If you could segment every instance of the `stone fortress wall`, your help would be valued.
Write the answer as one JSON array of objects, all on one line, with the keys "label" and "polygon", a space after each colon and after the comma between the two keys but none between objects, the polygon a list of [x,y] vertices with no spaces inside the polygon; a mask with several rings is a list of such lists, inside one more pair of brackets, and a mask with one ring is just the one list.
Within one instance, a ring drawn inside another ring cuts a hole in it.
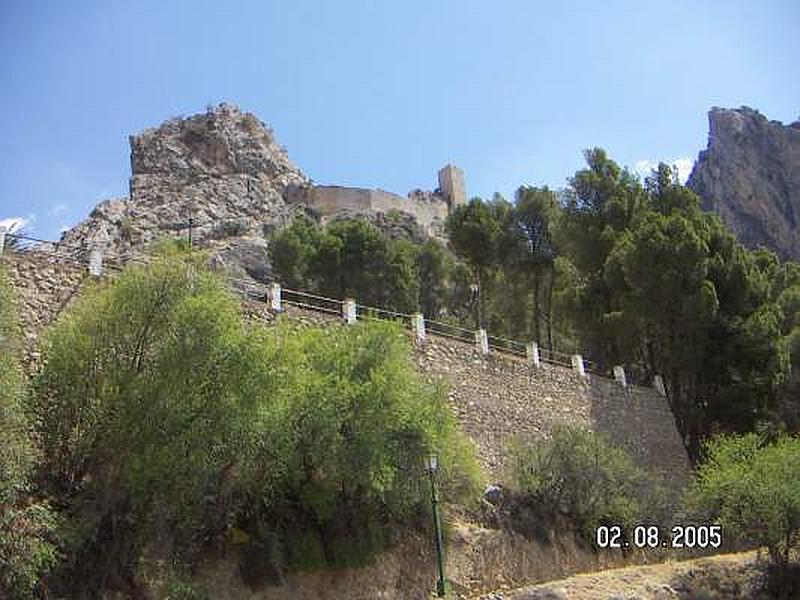
[{"label": "stone fortress wall", "polygon": [[[428,379],[443,379],[449,384],[451,405],[463,430],[475,442],[481,464],[492,481],[502,481],[507,445],[517,435],[545,437],[555,423],[579,423],[602,432],[627,449],[640,464],[664,477],[675,490],[689,477],[689,463],[666,398],[655,388],[621,385],[613,380],[594,375],[583,375],[570,368],[546,364],[535,368],[524,359],[492,352],[485,354],[477,345],[429,335],[423,341],[415,343],[415,360],[420,372]],[[41,332],[94,279],[88,275],[86,266],[40,253],[6,253],[0,259],[17,292],[30,368],[38,362],[37,338]],[[342,326],[343,318],[289,306],[284,302],[279,313],[302,324]],[[266,302],[244,301],[245,314],[272,322],[278,313]]]},{"label": "stone fortress wall", "polygon": [[317,213],[324,221],[341,211],[362,213],[399,211],[413,216],[424,232],[429,236],[444,237],[444,222],[453,208],[466,203],[466,189],[463,171],[457,167],[449,164],[438,171],[439,188],[434,191],[413,190],[405,197],[384,190],[330,185],[313,185],[293,187],[286,192],[286,200],[291,204],[304,204]]}]

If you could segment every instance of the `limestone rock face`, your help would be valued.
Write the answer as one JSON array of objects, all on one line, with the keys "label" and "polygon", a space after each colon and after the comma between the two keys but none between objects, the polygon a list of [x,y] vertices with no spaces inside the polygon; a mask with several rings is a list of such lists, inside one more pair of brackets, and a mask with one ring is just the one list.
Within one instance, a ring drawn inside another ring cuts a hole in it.
[{"label": "limestone rock face", "polygon": [[140,253],[147,243],[166,237],[187,236],[191,225],[193,241],[212,250],[212,256],[220,256],[224,264],[236,263],[248,273],[264,278],[269,272],[265,253],[253,250],[265,247],[267,234],[288,221],[292,211],[283,198],[288,187],[309,185],[308,179],[289,159],[285,150],[277,144],[271,131],[253,115],[225,103],[204,113],[183,119],[174,119],[130,138],[132,172],[129,197],[104,201],[97,206],[87,219],[63,235],[62,243],[80,246],[101,245],[112,255],[124,257]]},{"label": "limestone rock face", "polygon": [[210,251],[211,263],[237,277],[266,281],[271,275],[266,249],[272,233],[288,224],[296,214],[303,213],[323,224],[334,220],[357,218],[369,221],[391,237],[421,242],[429,236],[443,237],[450,202],[440,191],[424,192],[417,190],[404,197],[384,191],[334,186],[315,186],[288,157],[284,148],[278,145],[271,130],[251,114],[225,103],[196,116],[173,119],[130,138],[131,172],[129,197],[102,201],[84,221],[62,235],[62,245],[82,248],[84,253],[97,245],[105,251],[106,260],[123,262],[142,253],[148,244],[165,238],[192,237],[193,244]]},{"label": "limestone rock face", "polygon": [[744,244],[750,247],[764,245],[786,259],[800,260],[800,121],[787,125],[768,119],[755,110],[744,107],[739,109],[713,108],[709,113],[709,139],[707,149],[700,153],[687,183],[703,200],[703,208],[716,212]]}]

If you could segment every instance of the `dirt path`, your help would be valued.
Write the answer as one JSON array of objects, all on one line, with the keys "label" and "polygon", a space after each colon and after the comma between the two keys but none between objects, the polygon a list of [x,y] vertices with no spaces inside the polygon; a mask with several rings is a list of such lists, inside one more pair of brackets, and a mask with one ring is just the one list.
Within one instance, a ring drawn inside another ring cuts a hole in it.
[{"label": "dirt path", "polygon": [[639,600],[701,599],[728,600],[758,597],[753,586],[759,578],[761,571],[757,563],[757,551],[751,551],[662,564],[627,567],[577,575],[564,579],[513,590],[502,590],[478,596],[472,600]]}]

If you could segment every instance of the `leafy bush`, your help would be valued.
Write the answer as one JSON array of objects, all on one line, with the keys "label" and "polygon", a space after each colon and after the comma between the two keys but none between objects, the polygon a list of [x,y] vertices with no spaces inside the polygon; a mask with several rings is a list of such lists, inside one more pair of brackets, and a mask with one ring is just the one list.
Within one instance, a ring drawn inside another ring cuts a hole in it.
[{"label": "leafy bush", "polygon": [[209,235],[213,239],[223,239],[231,237],[235,237],[243,235],[247,230],[247,224],[243,221],[232,219],[226,219],[216,224]]},{"label": "leafy bush", "polygon": [[597,525],[619,525],[629,530],[646,507],[652,516],[651,506],[644,501],[653,493],[653,483],[643,471],[637,467],[623,450],[613,445],[600,434],[581,427],[559,425],[554,428],[549,439],[530,443],[516,442],[511,449],[511,468],[512,482],[522,494],[537,502],[553,508],[571,517],[586,537],[593,540]]},{"label": "leafy bush", "polygon": [[718,436],[709,440],[705,447],[705,460],[697,470],[696,477],[685,496],[685,506],[690,514],[702,520],[713,520],[721,525],[725,535],[766,547],[773,565],[779,574],[785,571],[789,563],[791,550],[800,544],[800,442],[797,437],[782,437],[771,443],[767,443],[755,433],[741,436]]},{"label": "leafy bush", "polygon": [[30,496],[30,473],[35,464],[37,453],[31,439],[31,430],[25,410],[26,394],[25,378],[19,361],[18,326],[12,293],[4,274],[0,269],[0,382],[0,493],[0,597],[24,598],[32,595],[41,577],[46,573],[56,560],[56,548],[53,537],[57,526],[55,516],[47,505]]},{"label": "leafy bush", "polygon": [[60,521],[48,504],[41,502],[22,504],[18,501],[13,505],[9,504],[0,509],[0,598],[32,598],[39,587],[42,579],[56,564],[59,558],[56,535]]},{"label": "leafy bush", "polygon": [[90,587],[115,570],[131,569],[142,547],[164,535],[177,536],[187,551],[200,533],[227,527],[219,495],[227,482],[226,475],[246,446],[256,398],[264,389],[258,339],[243,331],[237,302],[212,275],[201,267],[202,258],[167,253],[146,267],[130,267],[115,282],[90,289],[48,333],[43,349],[44,365],[36,380],[35,408],[43,453],[41,480],[48,491],[61,499],[70,512],[68,555],[77,571],[66,578]]},{"label": "leafy bush", "polygon": [[149,266],[129,268],[112,283],[89,289],[46,335],[43,366],[35,381],[35,409],[44,458],[40,476],[43,486],[63,504],[71,519],[65,529],[67,560],[60,571],[61,591],[80,597],[102,587],[109,578],[135,583],[140,556],[154,549],[173,548],[187,560],[209,540],[221,539],[237,525],[246,545],[244,570],[257,576],[265,567],[279,578],[284,569],[362,562],[390,543],[392,525],[415,519],[427,506],[422,457],[434,449],[442,456],[444,487],[450,498],[476,491],[477,468],[470,447],[458,431],[441,390],[422,383],[413,368],[409,342],[399,326],[381,323],[342,328],[297,330],[290,327],[243,326],[238,303],[202,265],[204,258],[168,249]]},{"label": "leafy bush", "polygon": [[131,241],[133,237],[134,231],[134,227],[132,218],[128,216],[122,216],[117,222],[119,230],[119,235],[121,240],[126,241]]},{"label": "leafy bush", "polygon": [[261,412],[262,417],[257,425],[262,442],[248,470],[253,476],[252,496],[260,498],[247,526],[258,540],[276,534],[284,550],[283,558],[289,567],[354,564],[367,560],[390,541],[392,525],[412,519],[427,508],[428,500],[423,458],[432,451],[438,452],[442,465],[443,494],[452,501],[475,493],[478,474],[472,447],[458,431],[443,390],[424,384],[413,370],[408,339],[396,324],[370,323],[345,328],[298,330],[284,324],[274,334],[271,359],[273,380],[269,386],[278,394]]}]

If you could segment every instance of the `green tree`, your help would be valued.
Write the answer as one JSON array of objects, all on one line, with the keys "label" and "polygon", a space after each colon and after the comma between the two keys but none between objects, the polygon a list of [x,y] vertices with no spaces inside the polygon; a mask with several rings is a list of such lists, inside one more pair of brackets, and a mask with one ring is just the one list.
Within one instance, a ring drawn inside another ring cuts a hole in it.
[{"label": "green tree", "polygon": [[656,486],[646,473],[637,467],[626,453],[601,435],[584,428],[564,425],[554,427],[549,439],[533,442],[517,441],[511,448],[511,479],[516,489],[533,502],[568,515],[573,519],[587,538],[593,540],[598,525],[619,525],[631,528],[647,509],[652,519]]},{"label": "green tree", "polygon": [[248,434],[259,394],[266,394],[261,341],[242,330],[238,303],[204,267],[203,258],[169,251],[147,266],[129,268],[112,283],[90,288],[48,333],[43,349],[43,367],[36,380],[36,420],[44,454],[40,480],[72,516],[66,534],[69,540],[64,574],[74,595],[96,589],[107,576],[134,581],[134,568],[144,547],[158,535],[171,535],[187,553],[198,538],[225,527],[225,513],[220,494],[221,475],[236,465],[247,448]]},{"label": "green tree", "polygon": [[279,231],[272,237],[268,249],[269,258],[275,273],[280,281],[287,287],[298,290],[304,290],[311,288],[310,275],[310,264],[316,257],[316,253],[321,241],[322,234],[318,226],[311,219],[301,216],[294,219],[290,226]]},{"label": "green tree", "polygon": [[423,457],[437,451],[443,466],[442,480],[445,494],[452,502],[476,494],[477,470],[471,446],[458,430],[442,389],[425,384],[414,371],[409,343],[400,326],[385,322],[366,322],[353,327],[297,330],[287,325],[278,328],[270,344],[271,388],[278,393],[257,422],[259,438],[270,442],[259,446],[248,469],[253,475],[251,512],[243,526],[261,541],[276,536],[287,553],[286,562],[290,567],[358,564],[386,545],[386,531],[426,509],[428,500]]},{"label": "green tree", "polygon": [[579,276],[576,281],[578,287],[569,305],[572,309],[571,317],[585,352],[591,357],[608,362],[623,363],[624,353],[618,346],[621,338],[615,334],[616,321],[612,316],[615,311],[614,300],[615,291],[608,283],[604,275],[606,261],[618,237],[628,228],[645,201],[644,191],[638,180],[626,170],[621,168],[600,148],[585,151],[587,168],[578,171],[570,181],[570,185],[564,196],[564,214],[554,235],[557,245],[576,269]]},{"label": "green tree", "polygon": [[685,507],[689,514],[704,521],[712,519],[721,526],[724,534],[751,543],[766,547],[780,580],[788,568],[792,549],[796,549],[800,543],[800,487],[796,484],[800,477],[800,440],[796,437],[782,437],[768,444],[754,433],[741,436],[720,436],[710,439],[705,446],[705,458],[685,496]]},{"label": "green tree", "polygon": [[451,261],[442,245],[431,239],[427,239],[416,251],[415,263],[419,284],[419,304],[421,312],[429,318],[436,319],[446,306],[446,301],[448,278],[452,269]]},{"label": "green tree", "polygon": [[477,325],[484,328],[486,313],[486,306],[490,297],[489,284],[490,276],[497,263],[497,245],[501,230],[497,214],[506,210],[506,206],[496,206],[474,197],[468,204],[456,207],[449,216],[446,223],[446,228],[453,250],[469,264],[478,287]]},{"label": "green tree", "polygon": [[312,290],[335,298],[354,297],[362,304],[386,309],[409,312],[417,309],[419,300],[419,277],[417,268],[415,247],[408,241],[390,239],[365,220],[355,219],[336,221],[322,229],[307,218],[298,218],[287,228],[277,233],[270,244],[269,253],[276,275],[287,287],[304,290]]},{"label": "green tree", "polygon": [[557,298],[568,308],[582,345],[603,364],[628,364],[634,377],[650,381],[655,373],[663,374],[676,423],[692,459],[698,459],[702,438],[713,431],[752,431],[756,424],[774,413],[778,386],[786,375],[786,333],[781,330],[782,311],[772,282],[780,270],[774,257],[744,249],[716,217],[702,212],[697,196],[677,182],[674,172],[663,164],[646,179],[644,188],[599,150],[587,153],[588,168],[576,173],[556,236],[573,270],[573,289],[560,289]]},{"label": "green tree", "polygon": [[[498,243],[499,260],[511,285],[511,296],[514,305],[524,310],[531,302],[519,301],[517,290],[521,287],[522,296],[532,294],[532,328],[529,332],[538,343],[543,343],[542,328],[543,322],[547,330],[547,346],[553,350],[553,297],[555,286],[555,261],[556,253],[553,241],[554,225],[560,210],[555,193],[548,189],[524,186],[517,189],[515,205],[506,213]],[[510,315],[517,331],[528,329],[524,325],[527,320],[520,315]]]},{"label": "green tree", "polygon": [[0,496],[0,596],[12,598],[33,597],[43,577],[57,560],[56,539],[57,519],[48,504],[36,499],[31,481],[31,475],[39,455],[32,439],[32,427],[26,414],[27,392],[24,374],[20,362],[21,352],[18,333],[19,327],[12,290],[4,271],[0,267],[0,382]]}]

